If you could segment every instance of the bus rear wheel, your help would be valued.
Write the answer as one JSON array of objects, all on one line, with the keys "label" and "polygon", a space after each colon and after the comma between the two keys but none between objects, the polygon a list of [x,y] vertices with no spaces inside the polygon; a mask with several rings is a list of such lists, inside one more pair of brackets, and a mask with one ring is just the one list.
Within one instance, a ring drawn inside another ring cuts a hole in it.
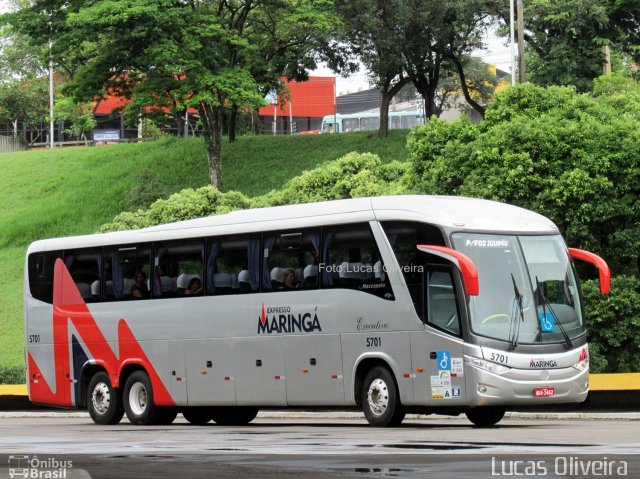
[{"label": "bus rear wheel", "polygon": [[400,402],[399,395],[395,381],[391,372],[386,367],[380,366],[376,366],[369,371],[365,378],[361,394],[361,401],[364,413],[367,420],[371,426],[380,427],[392,427],[399,426],[402,422],[405,416],[405,411]]},{"label": "bus rear wheel", "polygon": [[242,406],[244,407],[225,407],[215,408],[213,412],[213,420],[217,425],[228,426],[239,426],[246,425],[255,419],[259,411],[257,407]]},{"label": "bus rear wheel", "polygon": [[498,407],[478,407],[466,411],[465,414],[469,420],[477,427],[489,427],[493,426],[502,420],[505,414],[505,409]]},{"label": "bus rear wheel", "polygon": [[168,424],[172,422],[177,413],[174,408],[164,408],[155,406],[152,386],[149,377],[146,372],[139,370],[134,372],[127,378],[123,392],[124,407],[127,417],[132,424],[139,425]]},{"label": "bus rear wheel", "polygon": [[190,407],[182,410],[182,414],[187,421],[193,425],[205,425],[212,420],[212,409],[207,407]]},{"label": "bus rear wheel", "polygon": [[107,372],[101,371],[93,375],[88,386],[86,400],[87,408],[94,423],[101,425],[111,425],[118,424],[124,415],[123,401],[118,391],[113,388]]}]

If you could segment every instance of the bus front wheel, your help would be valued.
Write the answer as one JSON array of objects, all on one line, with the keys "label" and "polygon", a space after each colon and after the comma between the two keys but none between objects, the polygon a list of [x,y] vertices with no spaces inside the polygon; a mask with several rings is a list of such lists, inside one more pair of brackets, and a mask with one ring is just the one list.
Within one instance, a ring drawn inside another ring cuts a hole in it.
[{"label": "bus front wheel", "polygon": [[386,367],[380,366],[376,366],[369,371],[366,376],[364,382],[361,395],[361,400],[364,414],[370,425],[377,427],[390,427],[399,426],[404,418],[405,412],[400,402],[399,395],[394,378],[390,371]]},{"label": "bus front wheel", "polygon": [[123,402],[118,391],[113,388],[107,372],[101,371],[93,375],[88,385],[86,402],[89,413],[94,423],[101,425],[111,425],[118,424],[124,415],[124,411]]},{"label": "bus front wheel", "polygon": [[505,414],[505,409],[498,407],[476,407],[465,412],[468,419],[477,427],[489,427],[493,426],[502,420]]}]

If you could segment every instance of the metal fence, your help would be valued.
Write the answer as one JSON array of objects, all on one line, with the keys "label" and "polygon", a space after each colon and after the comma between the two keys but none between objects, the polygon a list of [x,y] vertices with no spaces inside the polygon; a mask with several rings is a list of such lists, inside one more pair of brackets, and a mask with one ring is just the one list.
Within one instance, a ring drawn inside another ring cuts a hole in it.
[{"label": "metal fence", "polygon": [[23,142],[20,141],[8,136],[0,136],[0,152],[7,152],[24,151],[27,149]]}]

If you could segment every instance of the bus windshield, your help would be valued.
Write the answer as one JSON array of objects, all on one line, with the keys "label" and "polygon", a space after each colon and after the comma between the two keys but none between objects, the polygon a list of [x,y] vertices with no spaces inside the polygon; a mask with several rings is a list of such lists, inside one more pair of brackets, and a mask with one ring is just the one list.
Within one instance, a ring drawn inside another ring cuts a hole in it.
[{"label": "bus windshield", "polygon": [[510,342],[513,348],[520,344],[567,342],[585,333],[577,282],[564,242],[559,235],[534,236],[495,235],[468,233],[455,233],[452,237],[455,248],[470,257],[478,268],[480,295],[470,297],[471,327],[474,333],[491,338]]}]

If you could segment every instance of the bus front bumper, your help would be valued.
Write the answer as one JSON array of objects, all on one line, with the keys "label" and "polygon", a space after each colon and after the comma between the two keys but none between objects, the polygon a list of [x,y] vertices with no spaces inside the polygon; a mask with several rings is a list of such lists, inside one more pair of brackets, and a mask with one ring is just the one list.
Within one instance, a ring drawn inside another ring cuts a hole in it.
[{"label": "bus front bumper", "polygon": [[576,403],[582,402],[587,398],[589,383],[589,375],[588,370],[579,370],[573,367],[556,369],[527,370],[521,369],[512,369],[503,374],[497,374],[475,367],[469,367],[465,370],[466,378],[466,390],[468,397],[468,405],[473,406],[504,405],[534,405]]}]

